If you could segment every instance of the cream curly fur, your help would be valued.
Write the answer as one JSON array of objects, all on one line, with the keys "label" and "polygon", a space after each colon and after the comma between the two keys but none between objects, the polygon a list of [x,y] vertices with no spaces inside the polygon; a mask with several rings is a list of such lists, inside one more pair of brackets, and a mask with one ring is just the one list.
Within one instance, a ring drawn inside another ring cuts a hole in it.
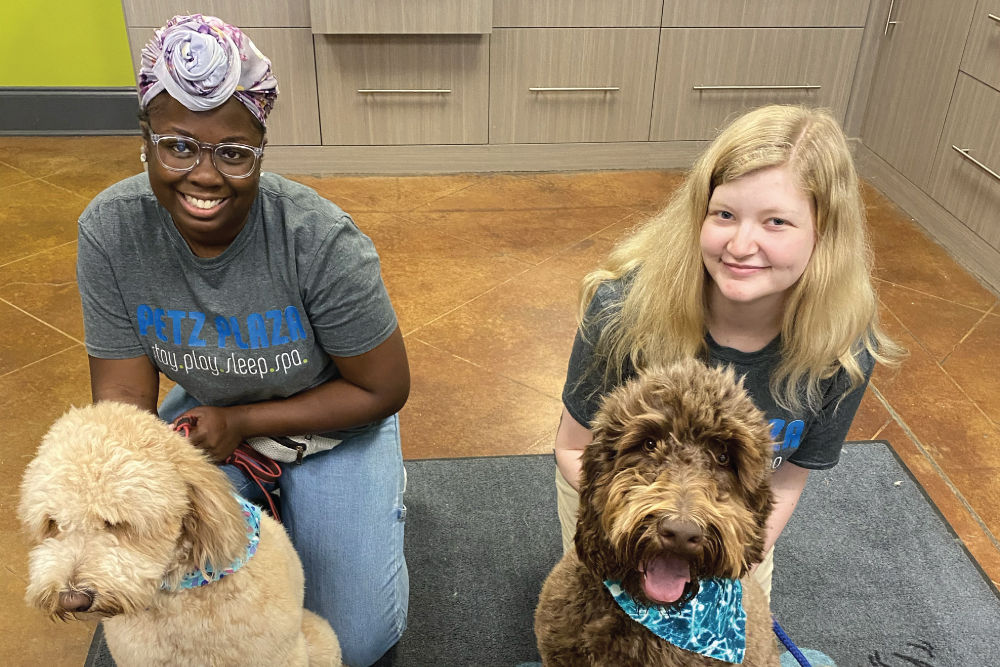
[{"label": "cream curly fur", "polygon": [[154,415],[133,406],[108,401],[90,406],[71,409],[51,426],[23,477],[18,517],[35,545],[29,556],[29,582],[25,601],[54,618],[102,618],[109,647],[118,666],[197,665],[245,667],[251,665],[341,665],[339,643],[327,622],[302,608],[304,572],[284,529],[267,515],[261,516],[260,543],[254,556],[238,571],[206,586],[169,592],[184,574],[209,563],[226,566],[246,551],[246,527],[225,473]]}]

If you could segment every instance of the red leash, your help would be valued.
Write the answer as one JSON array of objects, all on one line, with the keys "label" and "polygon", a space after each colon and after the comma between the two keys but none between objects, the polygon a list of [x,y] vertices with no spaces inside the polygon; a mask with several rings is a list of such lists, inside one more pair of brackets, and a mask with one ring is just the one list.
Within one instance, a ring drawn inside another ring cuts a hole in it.
[{"label": "red leash", "polygon": [[[222,463],[233,465],[239,469],[258,486],[269,505],[272,517],[280,523],[280,517],[272,496],[264,486],[264,483],[276,483],[282,472],[280,465],[276,462],[252,449],[245,443],[241,443]],[[191,429],[196,423],[195,419],[187,416],[175,421],[174,430],[179,432],[188,438]]]}]

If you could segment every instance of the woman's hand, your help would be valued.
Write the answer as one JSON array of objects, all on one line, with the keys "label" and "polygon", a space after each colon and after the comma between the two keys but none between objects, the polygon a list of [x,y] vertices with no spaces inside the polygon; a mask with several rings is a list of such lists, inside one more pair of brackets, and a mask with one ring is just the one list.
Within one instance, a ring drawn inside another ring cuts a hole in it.
[{"label": "woman's hand", "polygon": [[238,409],[218,407],[199,406],[185,412],[174,421],[175,426],[187,419],[189,424],[188,438],[192,444],[206,452],[211,460],[217,463],[224,461],[239,445],[245,438]]}]

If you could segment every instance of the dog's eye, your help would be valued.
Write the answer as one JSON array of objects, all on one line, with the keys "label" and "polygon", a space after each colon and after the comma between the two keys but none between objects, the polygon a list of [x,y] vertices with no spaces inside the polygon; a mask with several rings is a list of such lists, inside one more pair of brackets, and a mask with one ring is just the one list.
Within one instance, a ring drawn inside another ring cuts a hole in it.
[{"label": "dog's eye", "polygon": [[727,452],[721,452],[716,454],[716,460],[718,464],[724,466],[729,464],[730,458]]},{"label": "dog's eye", "polygon": [[651,453],[655,451],[657,447],[657,444],[655,440],[651,438],[647,438],[642,441],[642,446],[645,451]]},{"label": "dog's eye", "polygon": [[53,537],[61,532],[58,522],[54,518],[49,518],[45,525],[44,531],[45,535],[49,537]]}]

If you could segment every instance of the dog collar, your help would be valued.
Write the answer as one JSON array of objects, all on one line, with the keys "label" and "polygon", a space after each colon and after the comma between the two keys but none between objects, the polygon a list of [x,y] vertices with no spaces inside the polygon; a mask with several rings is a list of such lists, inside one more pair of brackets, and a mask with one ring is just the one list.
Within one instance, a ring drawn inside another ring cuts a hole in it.
[{"label": "dog collar", "polygon": [[204,570],[198,569],[184,575],[180,582],[171,589],[175,590],[195,588],[209,584],[235,572],[245,565],[256,552],[260,538],[260,527],[261,509],[239,495],[233,494],[241,506],[244,520],[246,525],[247,542],[246,551],[225,568],[217,569],[211,563],[207,564]]},{"label": "dog collar", "polygon": [[746,613],[742,604],[742,585],[738,579],[711,578],[700,581],[698,594],[681,607],[647,606],[635,600],[623,589],[618,581],[605,580],[604,584],[620,608],[630,617],[664,640],[682,649],[733,664],[742,664],[746,645]]}]

